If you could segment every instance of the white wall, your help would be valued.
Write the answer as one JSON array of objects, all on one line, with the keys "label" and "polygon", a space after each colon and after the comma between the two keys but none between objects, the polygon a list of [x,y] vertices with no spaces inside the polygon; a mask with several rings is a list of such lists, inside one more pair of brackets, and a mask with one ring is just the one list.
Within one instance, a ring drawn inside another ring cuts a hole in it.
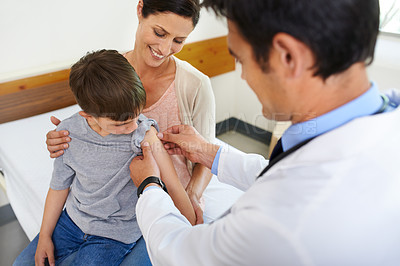
[{"label": "white wall", "polygon": [[[125,51],[133,49],[136,28],[138,23],[136,13],[137,0],[120,0],[116,1],[102,0],[33,0],[0,0],[0,56],[1,60],[0,67],[0,82],[8,81],[67,68],[88,51],[104,48]],[[222,21],[217,20],[214,15],[203,10],[200,22],[194,31],[189,37],[188,42],[196,41],[226,35],[227,29]]]},{"label": "white wall", "polygon": [[375,51],[375,58],[373,63],[368,69],[369,76],[371,80],[375,82],[382,91],[389,88],[400,88],[400,35],[379,34],[377,43]]},{"label": "white wall", "polygon": [[111,48],[119,50],[128,50],[133,44],[135,28],[137,23],[135,13],[135,1],[123,0],[117,1],[95,0],[86,0],[82,1],[76,0],[65,1],[57,0],[0,0],[0,30],[1,42],[0,57],[2,62],[0,66],[0,82],[57,70],[67,68],[87,51],[102,48]]},{"label": "white wall", "polygon": [[212,87],[213,87],[216,105],[216,121],[217,123],[225,120],[235,115],[235,103],[237,87],[236,79],[237,81],[237,76],[235,72],[230,72],[211,78]]}]

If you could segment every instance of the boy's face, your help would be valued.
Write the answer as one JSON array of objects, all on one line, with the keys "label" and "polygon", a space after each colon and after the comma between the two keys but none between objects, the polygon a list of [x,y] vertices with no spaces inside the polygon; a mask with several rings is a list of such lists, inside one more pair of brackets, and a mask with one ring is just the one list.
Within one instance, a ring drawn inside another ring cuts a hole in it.
[{"label": "boy's face", "polygon": [[103,134],[100,135],[104,135],[104,133],[113,134],[129,134],[133,132],[138,127],[137,123],[138,117],[124,121],[116,121],[112,120],[109,118],[102,117],[96,118],[92,117],[95,122]]},{"label": "boy's face", "polygon": [[116,134],[114,135],[123,134],[129,134],[133,132],[133,131],[137,129],[138,125],[137,126],[138,117],[129,119],[125,121],[115,121],[109,118],[103,117],[95,117],[90,115],[83,111],[80,111],[79,114],[87,120],[89,126],[97,133],[102,136],[106,136],[110,134]]}]

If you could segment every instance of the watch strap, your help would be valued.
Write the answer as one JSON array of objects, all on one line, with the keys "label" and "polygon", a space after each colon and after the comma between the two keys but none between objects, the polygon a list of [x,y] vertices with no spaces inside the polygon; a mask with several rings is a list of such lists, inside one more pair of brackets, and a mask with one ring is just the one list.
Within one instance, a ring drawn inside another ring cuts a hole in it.
[{"label": "watch strap", "polygon": [[167,193],[168,193],[167,189],[164,183],[159,177],[154,176],[150,176],[143,180],[142,182],[139,186],[137,190],[137,194],[138,198],[140,197],[143,192],[144,189],[148,184],[153,183],[157,184]]}]

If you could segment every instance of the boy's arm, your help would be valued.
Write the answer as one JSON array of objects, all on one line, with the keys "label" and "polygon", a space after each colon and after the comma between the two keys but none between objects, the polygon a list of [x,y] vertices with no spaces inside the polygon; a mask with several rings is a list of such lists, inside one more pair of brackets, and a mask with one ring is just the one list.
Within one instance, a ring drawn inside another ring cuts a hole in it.
[{"label": "boy's arm", "polygon": [[179,210],[189,221],[193,226],[196,222],[196,216],[193,207],[187,194],[180,181],[179,180],[171,159],[169,155],[165,149],[162,143],[157,136],[157,132],[155,128],[151,126],[151,129],[147,132],[143,141],[149,143],[154,157],[159,167],[161,174],[161,179],[165,184],[167,188],[168,192],[172,199],[175,205]]},{"label": "boy's arm", "polygon": [[54,265],[55,262],[54,257],[54,248],[52,240],[52,236],[54,229],[62,211],[69,192],[69,188],[62,190],[54,190],[50,188],[47,195],[42,223],[39,235],[39,240],[35,256],[36,265],[44,265],[45,258],[48,258],[50,265]]}]

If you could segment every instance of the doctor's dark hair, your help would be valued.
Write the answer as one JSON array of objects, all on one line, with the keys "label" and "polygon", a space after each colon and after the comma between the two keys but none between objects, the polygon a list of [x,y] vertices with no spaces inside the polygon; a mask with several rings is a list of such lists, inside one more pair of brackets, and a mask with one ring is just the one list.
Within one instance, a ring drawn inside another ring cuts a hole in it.
[{"label": "doctor's dark hair", "polygon": [[146,94],[142,84],[137,74],[134,69],[124,56],[114,50],[102,50],[88,53],[72,66],[69,78],[69,84],[77,102],[83,111],[95,117],[106,117],[116,121],[125,121],[129,119],[136,118],[144,107],[146,100]]},{"label": "doctor's dark hair", "polygon": [[144,19],[149,15],[153,14],[169,12],[188,18],[191,18],[193,23],[193,27],[195,27],[199,21],[200,11],[200,4],[199,0],[143,0],[143,7],[142,12]]},{"label": "doctor's dark hair", "polygon": [[282,32],[290,35],[302,42],[310,48],[314,55],[315,63],[313,67],[315,76],[320,76],[325,79],[332,75],[344,71],[357,62],[373,63],[374,49],[379,29],[379,0],[373,0],[249,0],[204,0],[202,5],[213,10],[219,16],[223,16],[234,22],[243,38],[251,45],[256,59],[263,70],[268,69],[268,60],[273,38],[276,34]]}]

